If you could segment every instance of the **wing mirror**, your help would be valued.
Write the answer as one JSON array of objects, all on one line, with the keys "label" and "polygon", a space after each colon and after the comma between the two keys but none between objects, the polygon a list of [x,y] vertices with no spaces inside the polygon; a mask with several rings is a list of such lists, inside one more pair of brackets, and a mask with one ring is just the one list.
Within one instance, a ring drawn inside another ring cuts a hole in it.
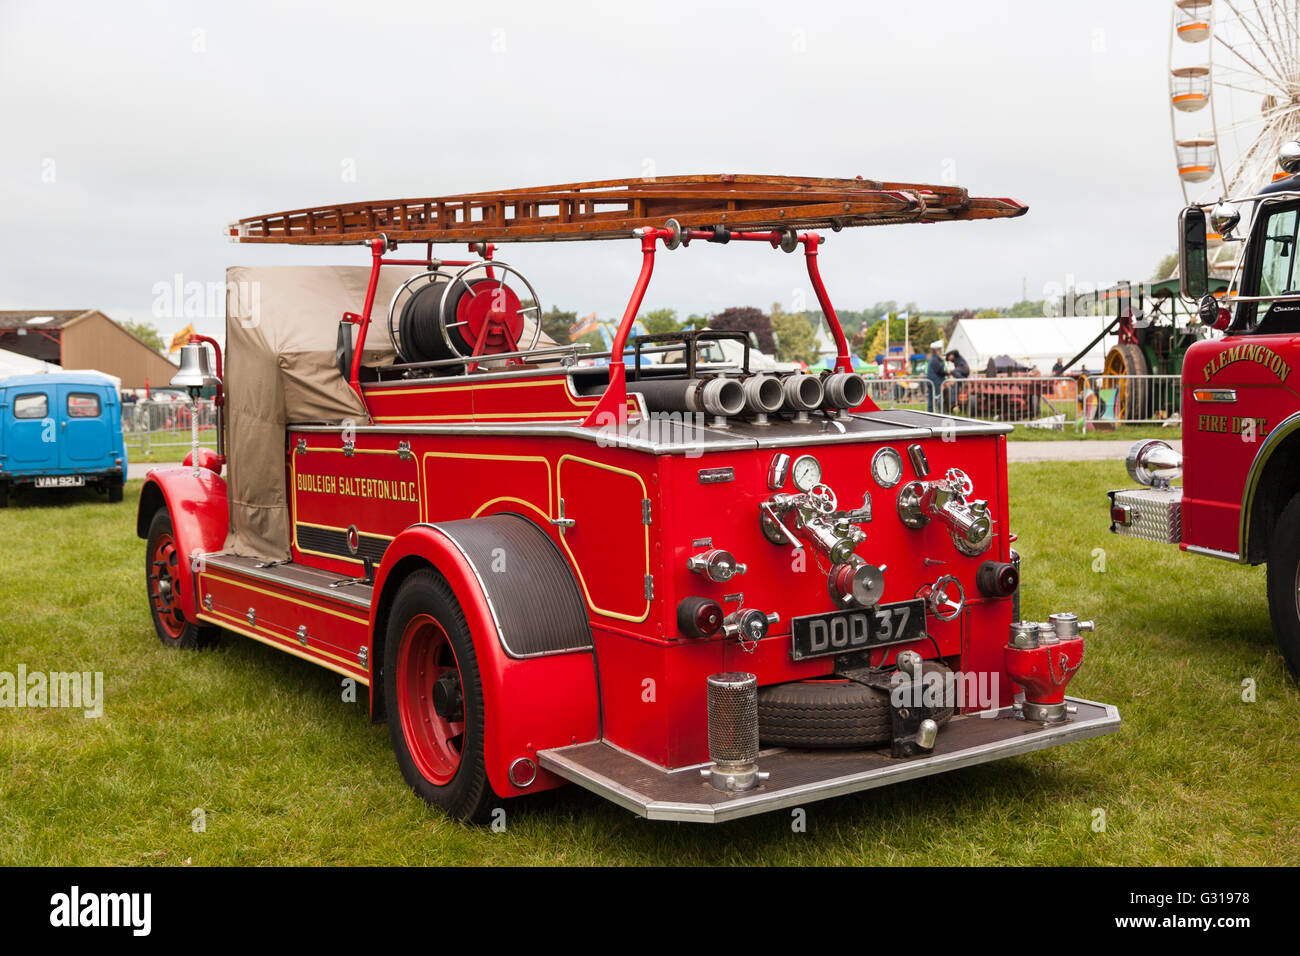
[{"label": "wing mirror", "polygon": [[1179,260],[1180,292],[1185,299],[1200,300],[1208,293],[1208,247],[1206,215],[1199,206],[1187,206],[1180,215]]}]

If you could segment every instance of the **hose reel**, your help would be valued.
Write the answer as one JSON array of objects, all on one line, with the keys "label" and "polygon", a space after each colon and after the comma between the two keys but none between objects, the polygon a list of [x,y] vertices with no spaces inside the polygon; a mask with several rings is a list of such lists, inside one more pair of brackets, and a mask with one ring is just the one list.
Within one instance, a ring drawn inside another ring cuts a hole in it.
[{"label": "hose reel", "polygon": [[[388,318],[389,338],[402,361],[410,363],[439,362],[528,352],[537,347],[541,334],[541,307],[535,291],[523,273],[501,261],[483,261],[466,266],[453,274],[437,268],[408,278],[398,289],[390,304]],[[506,281],[507,274],[513,275],[526,289],[532,305],[525,305]]]}]

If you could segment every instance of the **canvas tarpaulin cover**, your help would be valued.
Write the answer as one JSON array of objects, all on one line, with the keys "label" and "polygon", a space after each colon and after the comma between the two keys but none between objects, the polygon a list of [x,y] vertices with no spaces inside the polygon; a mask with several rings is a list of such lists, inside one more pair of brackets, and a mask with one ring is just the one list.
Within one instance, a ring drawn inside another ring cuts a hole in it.
[{"label": "canvas tarpaulin cover", "polygon": [[[362,312],[370,269],[363,266],[293,266],[285,267],[231,267],[227,273],[227,311],[225,357],[226,419],[230,532],[224,550],[274,562],[290,558],[289,511],[285,475],[286,423],[367,423],[364,407],[335,364],[338,324],[344,312]],[[381,270],[364,357],[365,365],[389,364],[396,359],[386,329],[386,310],[399,285],[422,269],[391,266]]]}]

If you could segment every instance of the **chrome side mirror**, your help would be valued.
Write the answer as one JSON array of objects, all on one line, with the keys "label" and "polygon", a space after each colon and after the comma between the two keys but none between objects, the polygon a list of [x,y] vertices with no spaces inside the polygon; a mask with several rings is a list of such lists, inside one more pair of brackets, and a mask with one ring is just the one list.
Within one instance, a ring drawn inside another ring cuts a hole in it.
[{"label": "chrome side mirror", "polygon": [[1286,143],[1280,148],[1277,161],[1282,170],[1289,174],[1300,172],[1300,141],[1293,140]]},{"label": "chrome side mirror", "polygon": [[1219,322],[1220,310],[1219,302],[1212,293],[1206,293],[1198,302],[1196,316],[1198,323],[1208,328],[1216,328]]},{"label": "chrome side mirror", "polygon": [[1241,216],[1238,206],[1220,201],[1213,209],[1210,216],[1210,225],[1213,230],[1225,239],[1232,238],[1232,233],[1239,224]]}]

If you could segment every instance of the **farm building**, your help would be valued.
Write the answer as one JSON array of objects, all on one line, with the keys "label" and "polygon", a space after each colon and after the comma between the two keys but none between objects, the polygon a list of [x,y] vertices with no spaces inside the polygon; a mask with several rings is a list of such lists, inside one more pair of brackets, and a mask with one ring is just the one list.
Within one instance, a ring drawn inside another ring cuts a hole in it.
[{"label": "farm building", "polygon": [[94,369],[120,380],[122,388],[165,387],[177,370],[175,365],[100,311],[81,309],[57,311],[0,311],[0,350],[59,366],[64,369]]},{"label": "farm building", "polygon": [[[1068,361],[1087,346],[1101,331],[1109,320],[1099,316],[1082,317],[1046,317],[961,319],[957,323],[945,350],[956,350],[967,361],[974,375],[982,374],[990,360],[1005,355],[1025,366],[1036,367],[1047,376],[1058,359]],[[1071,368],[1076,371],[1083,367],[1096,371],[1102,368],[1107,349],[1116,341],[1114,335],[1110,335],[1096,344]]]}]

